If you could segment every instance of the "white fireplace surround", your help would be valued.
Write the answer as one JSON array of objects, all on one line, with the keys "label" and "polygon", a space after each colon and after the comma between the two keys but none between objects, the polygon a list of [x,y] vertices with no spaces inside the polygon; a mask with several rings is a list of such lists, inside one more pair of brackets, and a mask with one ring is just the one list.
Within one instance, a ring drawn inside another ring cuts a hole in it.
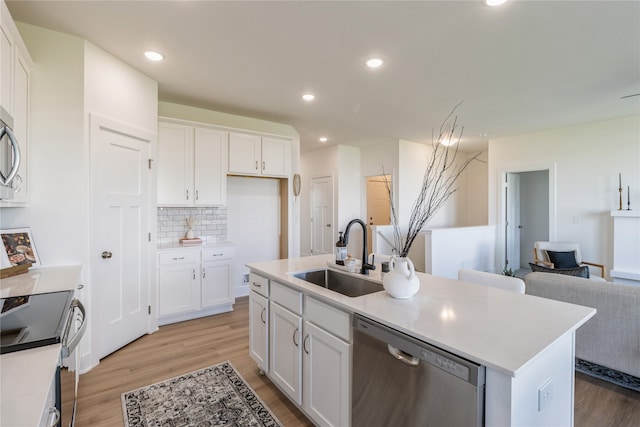
[{"label": "white fireplace surround", "polygon": [[626,210],[613,210],[610,212],[614,222],[613,257],[613,267],[610,272],[610,276],[613,282],[627,284],[640,285],[640,211]]}]

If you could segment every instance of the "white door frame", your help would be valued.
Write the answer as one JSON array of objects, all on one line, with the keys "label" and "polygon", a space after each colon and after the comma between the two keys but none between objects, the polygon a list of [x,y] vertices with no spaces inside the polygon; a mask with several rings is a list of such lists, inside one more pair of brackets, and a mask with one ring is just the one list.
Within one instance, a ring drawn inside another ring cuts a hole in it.
[{"label": "white door frame", "polygon": [[518,167],[497,169],[495,186],[495,190],[497,195],[497,205],[496,230],[497,234],[496,238],[495,271],[501,272],[504,267],[505,254],[505,241],[506,237],[505,233],[506,219],[506,195],[504,189],[504,185],[507,173],[514,173],[547,170],[549,174],[549,241],[556,240],[557,231],[556,227],[557,213],[557,162],[551,162],[549,163]]}]

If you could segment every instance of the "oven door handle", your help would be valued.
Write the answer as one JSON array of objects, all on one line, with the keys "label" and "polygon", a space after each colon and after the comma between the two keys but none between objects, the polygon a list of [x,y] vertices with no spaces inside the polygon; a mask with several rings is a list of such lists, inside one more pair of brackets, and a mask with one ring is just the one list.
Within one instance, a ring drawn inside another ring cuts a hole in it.
[{"label": "oven door handle", "polygon": [[63,341],[63,345],[61,355],[63,359],[68,357],[75,349],[84,334],[87,323],[86,312],[84,307],[78,299],[74,299],[71,304],[71,312],[67,324],[65,336],[68,338],[68,334],[71,329],[71,326],[74,320],[76,310],[77,308],[82,316],[82,322],[74,335],[70,339]]}]

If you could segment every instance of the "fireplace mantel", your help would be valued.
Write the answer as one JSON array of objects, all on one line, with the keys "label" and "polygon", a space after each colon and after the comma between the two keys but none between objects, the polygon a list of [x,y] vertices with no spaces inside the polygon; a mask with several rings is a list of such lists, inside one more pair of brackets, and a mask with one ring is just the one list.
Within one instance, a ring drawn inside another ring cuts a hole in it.
[{"label": "fireplace mantel", "polygon": [[640,285],[640,211],[626,210],[612,210],[611,213],[614,223],[613,258],[613,268],[610,272],[610,276],[614,282],[627,284]]}]

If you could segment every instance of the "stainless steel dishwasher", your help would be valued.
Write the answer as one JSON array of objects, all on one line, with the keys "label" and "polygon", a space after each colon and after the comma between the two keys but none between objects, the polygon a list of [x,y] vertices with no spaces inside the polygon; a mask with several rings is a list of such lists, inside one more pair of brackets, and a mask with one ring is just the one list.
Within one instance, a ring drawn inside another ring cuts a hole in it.
[{"label": "stainless steel dishwasher", "polygon": [[359,315],[355,315],[353,320],[352,397],[352,426],[403,426],[464,427],[484,425],[484,399],[485,367],[476,364]]}]

